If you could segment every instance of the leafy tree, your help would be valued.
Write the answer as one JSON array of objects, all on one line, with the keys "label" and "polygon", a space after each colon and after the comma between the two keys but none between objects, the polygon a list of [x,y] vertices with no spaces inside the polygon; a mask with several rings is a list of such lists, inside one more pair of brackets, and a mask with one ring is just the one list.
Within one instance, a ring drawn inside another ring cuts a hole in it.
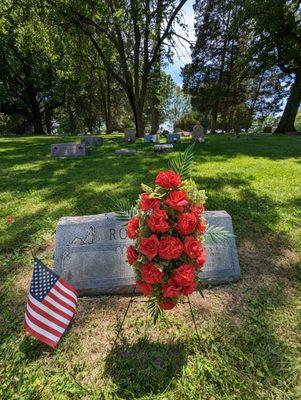
[{"label": "leafy tree", "polygon": [[144,111],[148,85],[148,81],[158,57],[161,48],[173,33],[172,29],[180,15],[180,11],[187,0],[149,1],[127,0],[91,1],[83,2],[78,0],[64,1],[55,1],[51,2],[64,17],[66,23],[72,24],[87,36],[97,53],[110,76],[116,80],[127,94],[132,111],[138,136],[144,136]]},{"label": "leafy tree", "polygon": [[301,4],[299,0],[241,0],[241,6],[240,23],[247,24],[248,29],[252,30],[253,39],[250,53],[268,68],[277,65],[287,77],[293,77],[293,81],[285,108],[277,128],[276,133],[291,133],[296,132],[294,124],[300,103],[301,99]]},{"label": "leafy tree", "polygon": [[12,3],[10,8],[7,3],[1,6],[0,55],[0,112],[9,115],[18,115],[34,127],[34,133],[39,134],[44,133],[44,126],[49,127],[49,120],[51,112],[64,104],[67,93],[72,86],[72,79],[69,74],[68,63],[68,57],[65,52],[65,47],[58,30],[44,24],[45,16],[43,9],[32,2],[19,1]]}]

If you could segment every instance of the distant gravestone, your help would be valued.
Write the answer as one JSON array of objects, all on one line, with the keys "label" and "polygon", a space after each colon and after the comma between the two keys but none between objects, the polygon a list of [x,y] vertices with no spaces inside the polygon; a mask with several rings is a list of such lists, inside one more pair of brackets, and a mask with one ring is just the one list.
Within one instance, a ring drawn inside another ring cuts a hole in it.
[{"label": "distant gravestone", "polygon": [[136,138],[136,129],[134,128],[126,128],[124,134],[124,141],[128,143],[132,143],[135,142]]},{"label": "distant gravestone", "polygon": [[135,155],[137,153],[136,150],[122,149],[117,149],[119,150],[115,150],[115,154],[120,155],[126,155],[124,156]]},{"label": "distant gravestone", "polygon": [[85,144],[69,143],[59,143],[57,144],[51,144],[51,157],[64,157],[66,158],[81,157],[85,156]]},{"label": "distant gravestone", "polygon": [[[135,284],[135,279],[133,271],[126,261],[126,249],[133,242],[127,237],[126,228],[122,223],[116,220],[114,213],[77,217],[65,217],[60,219],[57,229],[56,236],[55,263],[55,271],[76,288],[80,295],[117,294],[133,293]],[[240,271],[237,254],[235,239],[232,237],[223,243],[211,245],[206,245],[207,261],[200,275],[206,284],[219,284],[238,280],[240,276]],[[207,224],[220,226],[233,233],[231,218],[225,211],[204,212]]]},{"label": "distant gravestone", "polygon": [[193,141],[197,141],[201,142],[204,141],[204,136],[205,134],[203,126],[200,124],[196,124],[193,128],[192,135],[192,139]]},{"label": "distant gravestone", "polygon": [[173,144],[156,144],[158,145],[154,145],[154,150],[155,152],[159,152],[164,153],[173,152]]},{"label": "distant gravestone", "polygon": [[156,135],[148,135],[144,136],[144,142],[147,143],[158,143],[159,141],[159,137],[156,133]]},{"label": "distant gravestone", "polygon": [[101,137],[96,137],[89,136],[81,138],[81,143],[87,145],[102,145],[104,143],[105,139]]},{"label": "distant gravestone", "polygon": [[179,134],[173,133],[175,134],[168,134],[167,138],[167,142],[169,143],[180,142],[181,138],[180,139],[180,134]]},{"label": "distant gravestone", "polygon": [[174,129],[174,133],[175,133],[178,134],[176,133],[181,134],[182,133],[182,129],[177,127],[175,128]]}]

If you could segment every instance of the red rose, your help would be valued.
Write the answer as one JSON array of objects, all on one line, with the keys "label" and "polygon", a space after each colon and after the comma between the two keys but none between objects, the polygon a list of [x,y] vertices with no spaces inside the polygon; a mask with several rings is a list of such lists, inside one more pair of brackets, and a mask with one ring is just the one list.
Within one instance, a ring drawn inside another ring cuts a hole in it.
[{"label": "red rose", "polygon": [[154,234],[147,238],[141,238],[139,249],[140,252],[146,256],[150,261],[156,256],[158,252],[158,248],[159,242],[157,236]]},{"label": "red rose", "polygon": [[171,188],[180,186],[182,182],[180,176],[175,172],[172,170],[167,170],[165,171],[160,171],[157,175],[155,181],[156,184],[166,189],[171,189]]},{"label": "red rose", "polygon": [[168,219],[168,216],[165,210],[164,210],[157,209],[153,211],[153,215],[152,216],[147,218],[146,220],[147,224],[151,231],[155,232],[159,232],[163,233],[169,230],[170,228],[169,224],[167,223],[166,219]]},{"label": "red rose", "polygon": [[202,218],[199,222],[197,229],[200,234],[204,234],[204,233],[206,229],[206,221],[203,219]]},{"label": "red rose", "polygon": [[159,307],[164,310],[170,310],[176,306],[176,303],[170,300],[168,300],[158,303]]},{"label": "red rose", "polygon": [[191,294],[195,291],[197,286],[198,286],[198,282],[192,282],[189,286],[183,287],[182,292],[182,294],[187,296]]},{"label": "red rose", "polygon": [[145,211],[149,210],[150,209],[156,209],[160,207],[160,202],[158,199],[149,197],[151,196],[149,195],[151,194],[145,193],[141,195],[141,199],[140,204],[142,210]]},{"label": "red rose", "polygon": [[145,296],[150,296],[152,292],[152,286],[150,284],[142,282],[141,280],[136,280],[136,284],[139,289],[144,295]]},{"label": "red rose", "polygon": [[196,258],[195,263],[195,268],[198,269],[202,267],[204,266],[202,265],[204,265],[206,261],[206,257],[207,255],[205,251],[204,250],[200,256]]},{"label": "red rose", "polygon": [[175,269],[173,274],[172,279],[176,284],[177,286],[181,287],[190,286],[194,280],[195,278],[195,272],[194,267],[190,264],[182,264],[181,266]]},{"label": "red rose", "polygon": [[183,251],[183,245],[180,239],[177,238],[169,235],[160,240],[158,250],[159,256],[163,259],[175,259],[181,256],[181,255]]},{"label": "red rose", "polygon": [[205,209],[205,208],[204,204],[198,204],[200,205],[192,206],[190,207],[190,211],[196,213],[198,215],[200,215]]},{"label": "red rose", "polygon": [[199,240],[195,237],[191,236],[187,236],[186,238],[185,236],[184,249],[188,256],[194,259],[198,257],[202,254],[203,250],[203,247]]},{"label": "red rose", "polygon": [[132,265],[138,258],[138,254],[135,249],[134,246],[129,246],[127,250],[127,260],[130,265]]},{"label": "red rose", "polygon": [[162,290],[164,297],[175,298],[179,297],[180,296],[181,288],[176,286],[172,279],[169,279],[166,283],[162,285]]},{"label": "red rose", "polygon": [[156,284],[160,283],[164,275],[163,273],[152,264],[144,264],[141,268],[141,274],[142,278],[146,283],[151,284]]},{"label": "red rose", "polygon": [[127,233],[129,238],[133,239],[137,238],[138,234],[139,222],[139,217],[137,216],[135,217],[134,217],[128,222],[127,227]]},{"label": "red rose", "polygon": [[186,196],[186,191],[184,190],[175,190],[170,192],[165,202],[166,204],[170,206],[173,210],[183,212],[184,210],[184,206],[188,205],[189,204]]},{"label": "red rose", "polygon": [[189,235],[195,231],[198,225],[198,218],[196,214],[192,212],[188,212],[190,213],[185,213],[179,216],[179,218],[177,224],[177,228],[178,232],[184,235]]}]

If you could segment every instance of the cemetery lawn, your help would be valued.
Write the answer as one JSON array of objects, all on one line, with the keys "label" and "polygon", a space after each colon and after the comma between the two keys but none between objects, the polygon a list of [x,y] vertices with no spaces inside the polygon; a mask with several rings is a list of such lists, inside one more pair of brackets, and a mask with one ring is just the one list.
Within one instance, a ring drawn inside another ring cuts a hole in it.
[{"label": "cemetery lawn", "polygon": [[[153,154],[152,146],[138,142],[130,147],[138,150],[137,155],[125,157],[115,155],[114,150],[125,146],[120,135],[113,135],[88,158],[63,160],[50,158],[50,144],[55,142],[78,141],[78,137],[70,138],[46,137],[0,138],[0,244],[0,398],[22,400],[61,399],[139,399],[160,400],[301,399],[300,322],[301,316],[300,275],[301,243],[301,137],[248,136],[239,138],[224,136],[210,136],[204,145],[197,146],[192,177],[208,194],[207,210],[225,210],[232,215],[243,278],[238,283],[205,289],[203,299],[195,293],[192,297],[201,338],[199,343],[193,329],[188,307],[183,305],[166,314],[167,319],[153,328],[150,319],[144,319],[143,304],[135,304],[130,311],[120,344],[112,353],[111,344],[116,332],[116,323],[125,309],[128,299],[119,297],[84,298],[80,300],[76,317],[56,350],[48,348],[26,334],[22,322],[32,271],[32,257],[36,256],[52,267],[56,224],[61,216],[96,214],[112,210],[108,196],[136,198],[140,190],[140,181],[151,185],[157,171],[167,166],[168,159],[176,154]],[[175,149],[184,149],[188,142],[175,145]],[[4,220],[7,215],[12,215],[13,224]]]}]

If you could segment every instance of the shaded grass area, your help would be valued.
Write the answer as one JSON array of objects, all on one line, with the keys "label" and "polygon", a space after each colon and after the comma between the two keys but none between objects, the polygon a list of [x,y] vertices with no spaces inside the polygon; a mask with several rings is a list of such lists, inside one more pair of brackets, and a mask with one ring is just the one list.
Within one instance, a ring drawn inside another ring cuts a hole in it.
[{"label": "shaded grass area", "polygon": [[[108,195],[135,199],[140,191],[140,181],[151,185],[157,170],[165,168],[171,155],[153,154],[152,146],[138,142],[130,147],[137,148],[137,155],[129,157],[115,156],[114,150],[125,146],[119,136],[110,136],[103,147],[99,147],[91,156],[81,159],[50,159],[50,143],[67,140],[48,137],[9,138],[0,139],[1,192],[0,197],[0,239],[1,247],[0,264],[0,399],[195,399],[300,399],[300,326],[301,180],[301,139],[294,137],[209,137],[206,143],[197,147],[192,178],[208,192],[207,210],[224,209],[232,215],[237,240],[243,280],[235,284],[206,289],[204,301],[195,294],[192,298],[201,335],[201,344],[197,341],[188,310],[184,305],[167,314],[167,318],[153,329],[149,319],[144,317],[143,305],[135,303],[130,312],[122,342],[112,351],[111,346],[119,316],[123,313],[128,299],[120,297],[105,297],[81,300],[76,318],[56,351],[50,350],[25,334],[21,324],[30,281],[32,256],[36,255],[52,266],[55,229],[58,219],[63,216],[93,214],[111,210]],[[10,224],[5,221],[5,215],[13,215],[14,223]],[[178,149],[185,149],[186,142],[174,145]],[[79,138],[67,138],[70,142]]]}]

